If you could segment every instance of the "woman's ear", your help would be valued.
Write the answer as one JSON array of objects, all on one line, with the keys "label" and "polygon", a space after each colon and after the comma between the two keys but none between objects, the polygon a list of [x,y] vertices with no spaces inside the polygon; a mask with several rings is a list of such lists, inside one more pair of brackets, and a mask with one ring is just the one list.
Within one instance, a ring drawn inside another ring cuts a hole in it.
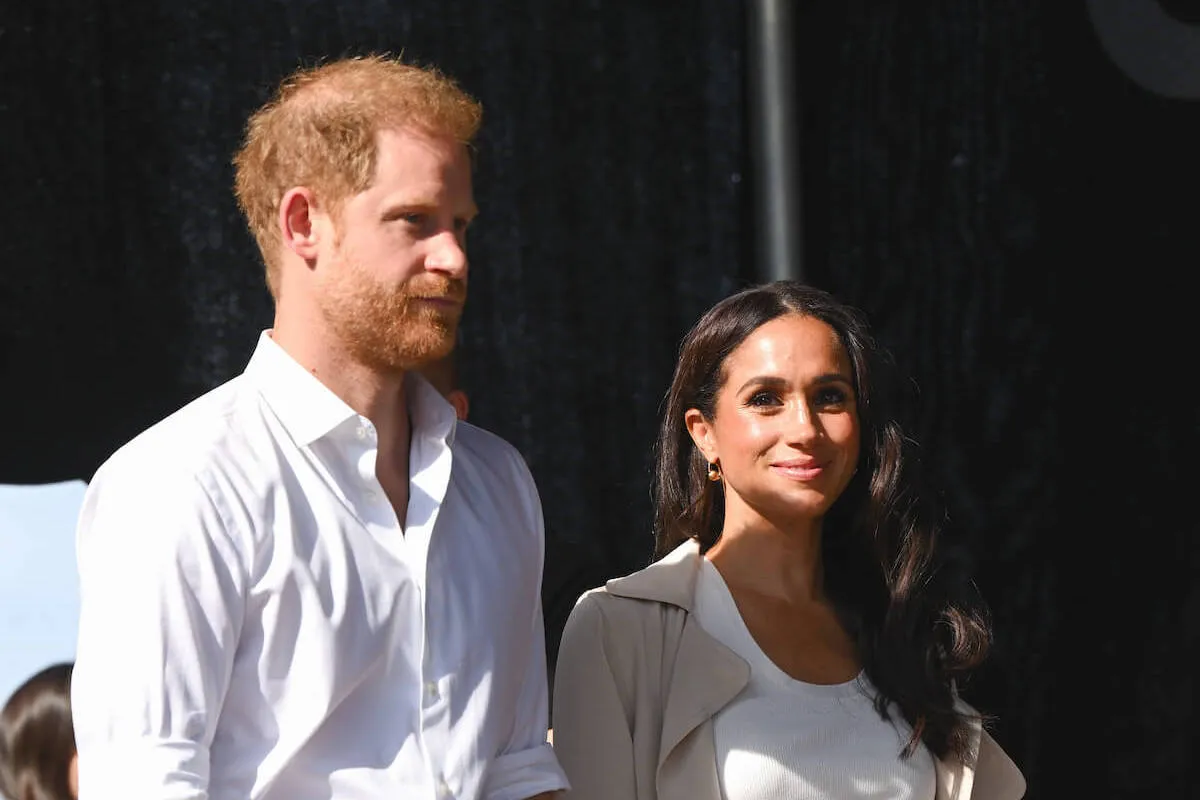
[{"label": "woman's ear", "polygon": [[685,426],[694,443],[709,463],[716,462],[719,458],[717,447],[711,424],[705,418],[698,409],[693,408],[687,410],[684,415]]}]

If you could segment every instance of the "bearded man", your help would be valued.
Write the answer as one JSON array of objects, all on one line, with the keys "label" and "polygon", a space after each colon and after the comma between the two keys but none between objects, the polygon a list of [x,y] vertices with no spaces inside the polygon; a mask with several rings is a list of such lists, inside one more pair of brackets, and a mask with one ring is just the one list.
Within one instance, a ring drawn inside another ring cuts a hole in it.
[{"label": "bearded man", "polygon": [[478,798],[510,800],[550,796],[568,787],[547,739],[547,681],[540,591],[544,548],[543,514],[533,477],[514,446],[464,421],[418,369],[450,353],[467,293],[466,231],[476,213],[469,151],[481,121],[481,107],[446,75],[374,55],[335,61],[289,75],[269,102],[251,116],[235,162],[237,199],[261,250],[276,311],[243,373],[170,415],[116,450],[90,481],[77,531],[82,607],[72,698],[82,800],[125,798],[309,800],[347,798]]}]

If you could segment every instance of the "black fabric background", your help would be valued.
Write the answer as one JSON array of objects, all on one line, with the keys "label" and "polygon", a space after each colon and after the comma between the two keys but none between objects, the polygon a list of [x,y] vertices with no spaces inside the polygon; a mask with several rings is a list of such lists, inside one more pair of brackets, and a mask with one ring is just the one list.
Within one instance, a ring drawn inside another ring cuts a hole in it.
[{"label": "black fabric background", "polygon": [[[0,5],[0,205],[6,225],[0,237],[0,483],[84,479],[124,439],[240,370],[271,313],[256,253],[232,200],[230,160],[245,118],[287,70],[320,57],[383,49],[442,66],[486,105],[476,192],[483,213],[472,236],[472,290],[460,344],[473,421],[506,437],[525,453],[542,492],[548,528],[545,598],[551,650],[576,594],[649,558],[648,450],[680,335],[710,303],[755,278],[745,28],[740,4],[712,1],[643,3],[534,0],[301,3],[6,0]],[[1193,577],[1200,562],[1192,500],[1200,416],[1191,388],[1195,363],[1191,279],[1200,251],[1195,231],[1200,105],[1161,98],[1133,84],[1100,51],[1083,2],[819,2],[803,4],[795,27],[803,129],[804,277],[867,310],[882,340],[914,377],[913,427],[953,514],[949,533],[971,548],[997,623],[996,658],[965,695],[998,718],[995,734],[1026,772],[1032,797],[1193,797],[1200,596]]]}]

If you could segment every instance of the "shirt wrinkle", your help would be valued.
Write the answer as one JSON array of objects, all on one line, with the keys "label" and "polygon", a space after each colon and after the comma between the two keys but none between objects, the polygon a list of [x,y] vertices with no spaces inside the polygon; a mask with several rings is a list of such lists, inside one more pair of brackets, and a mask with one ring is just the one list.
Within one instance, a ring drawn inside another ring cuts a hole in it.
[{"label": "shirt wrinkle", "polygon": [[[544,530],[536,488],[520,453],[502,438],[457,419],[452,406],[420,376],[411,372],[404,380],[412,423],[409,521],[405,532],[374,474],[374,428],[263,333],[244,372],[139,435],[104,464],[89,485],[79,526],[82,613],[72,689],[82,798],[158,796],[266,800],[379,796],[508,800],[515,785],[531,795],[568,787],[546,738],[548,706],[540,592]],[[163,544],[142,552],[131,570],[129,546],[152,539]]]}]

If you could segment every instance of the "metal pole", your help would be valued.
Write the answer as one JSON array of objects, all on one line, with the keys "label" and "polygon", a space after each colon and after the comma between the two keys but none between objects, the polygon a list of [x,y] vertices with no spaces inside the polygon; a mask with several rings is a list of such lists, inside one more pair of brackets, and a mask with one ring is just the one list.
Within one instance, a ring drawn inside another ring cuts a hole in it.
[{"label": "metal pole", "polygon": [[763,280],[803,279],[801,207],[798,148],[798,107],[793,55],[795,0],[748,0],[748,12],[751,133],[751,158],[753,163],[758,269]]}]

